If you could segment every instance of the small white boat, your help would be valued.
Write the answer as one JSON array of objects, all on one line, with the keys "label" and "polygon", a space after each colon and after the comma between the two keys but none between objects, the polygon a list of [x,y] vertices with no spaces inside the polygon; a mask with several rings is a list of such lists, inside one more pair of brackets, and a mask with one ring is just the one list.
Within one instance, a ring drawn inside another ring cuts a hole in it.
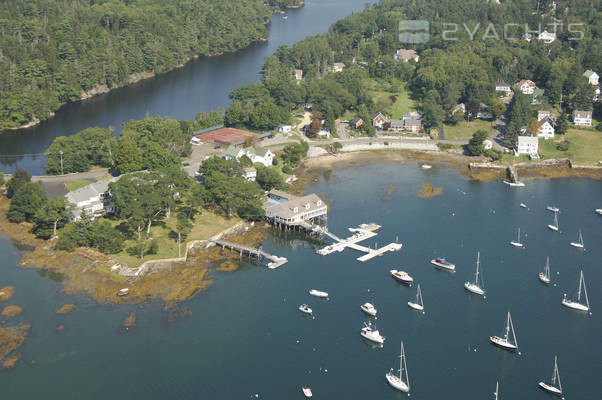
[{"label": "small white boat", "polygon": [[540,281],[548,285],[551,281],[550,271],[549,260],[549,255],[546,260],[546,264],[544,268],[544,271],[539,273],[539,277]]},{"label": "small white boat", "polygon": [[127,296],[129,293],[129,288],[123,288],[118,291],[117,296],[123,297],[121,296]]},{"label": "small white boat", "polygon": [[455,264],[452,263],[448,261],[444,258],[436,258],[431,260],[431,263],[436,266],[440,268],[452,271],[456,270],[455,269]]},{"label": "small white boat", "polygon": [[516,242],[515,240],[510,241],[510,243],[512,246],[521,248],[525,246],[520,242],[520,228],[518,228],[518,234]]},{"label": "small white boat", "polygon": [[299,311],[300,311],[305,314],[312,315],[313,311],[307,304],[303,304],[298,307]]},{"label": "small white boat", "polygon": [[557,213],[561,210],[559,208],[553,205],[550,205],[546,207],[546,210]]},{"label": "small white boat", "polygon": [[[385,375],[388,382],[392,387],[403,392],[408,393],[410,389],[407,366],[406,361],[404,347],[402,340],[401,343],[400,364],[398,371],[400,375],[393,374],[393,368]],[[403,380],[405,376],[405,381]]]},{"label": "small white boat", "polygon": [[282,19],[287,20],[288,18],[287,14],[286,16],[285,14],[282,18]]},{"label": "small white boat", "polygon": [[309,294],[315,297],[324,298],[328,298],[328,293],[326,292],[314,289],[309,290]]},{"label": "small white boat", "polygon": [[432,167],[431,165],[427,164],[422,164],[421,167],[423,169],[431,169]]},{"label": "small white boat", "polygon": [[[503,337],[495,336],[490,336],[490,340],[493,344],[498,346],[504,349],[513,351],[518,349],[518,345],[513,325],[511,318],[510,312],[508,312],[507,317],[507,322],[505,330]],[[512,336],[509,335],[512,333]]]},{"label": "small white boat", "polygon": [[527,205],[524,203],[520,203],[520,207],[523,208],[527,208]]},{"label": "small white boat", "polygon": [[494,393],[494,400],[498,400],[499,392],[499,382],[496,382],[496,391]]},{"label": "small white boat", "polygon": [[505,180],[502,182],[512,187],[524,187],[525,185],[524,183],[519,181],[520,182],[513,182]]},{"label": "small white boat", "polygon": [[413,282],[413,278],[406,272],[405,271],[397,270],[393,269],[395,270],[390,270],[392,277],[401,282],[409,285]]},{"label": "small white boat", "polygon": [[311,388],[307,387],[303,387],[302,390],[303,393],[306,398],[312,398],[313,394]]},{"label": "small white boat", "polygon": [[483,288],[483,284],[482,275],[479,270],[480,264],[480,252],[478,252],[476,265],[476,269],[474,282],[469,281],[464,283],[465,289],[473,293],[483,296],[485,295],[485,291]]},{"label": "small white boat", "polygon": [[[562,301],[562,304],[567,307],[580,311],[589,311],[589,302],[585,282],[584,278],[583,271],[581,271],[579,284],[577,296],[575,300],[568,299],[565,293]],[[582,303],[581,295],[583,291],[584,295],[585,303]]]},{"label": "small white boat", "polygon": [[577,242],[570,242],[570,245],[576,248],[580,249],[584,249],[584,245],[581,231],[580,229],[579,234],[579,241]]},{"label": "small white boat", "polygon": [[557,232],[558,232],[559,228],[558,223],[558,219],[557,217],[558,213],[554,213],[554,220],[553,224],[548,224],[547,227],[551,230]]},{"label": "small white boat", "polygon": [[550,383],[549,384],[544,381],[539,382],[539,387],[555,395],[562,396],[562,388],[559,375],[557,363],[557,356],[555,356],[553,375]]},{"label": "small white boat", "polygon": [[597,214],[602,216],[602,208],[598,209],[595,209],[595,211]]},{"label": "small white boat", "polygon": [[372,342],[379,344],[383,344],[385,340],[384,336],[380,335],[379,331],[370,323],[367,323],[369,324],[364,323],[364,327],[362,328],[360,333],[362,337]]},{"label": "small white boat", "polygon": [[423,301],[420,284],[418,284],[417,291],[416,300],[415,302],[409,301],[407,302],[408,306],[416,310],[421,311],[424,313],[424,306]]},{"label": "small white boat", "polygon": [[374,305],[368,302],[366,303],[365,303],[360,306],[361,310],[365,312],[367,314],[374,317],[377,315],[377,310],[374,306]]}]

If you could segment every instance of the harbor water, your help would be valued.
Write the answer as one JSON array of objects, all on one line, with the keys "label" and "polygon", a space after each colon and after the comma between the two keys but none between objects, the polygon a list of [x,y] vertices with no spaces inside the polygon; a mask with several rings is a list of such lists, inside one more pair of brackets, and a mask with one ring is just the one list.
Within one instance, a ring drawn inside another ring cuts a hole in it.
[{"label": "harbor water", "polygon": [[[536,383],[551,378],[555,354],[566,399],[592,399],[600,397],[602,317],[602,218],[593,212],[602,206],[602,183],[587,179],[525,180],[525,188],[511,188],[499,182],[473,182],[453,170],[437,166],[424,171],[416,163],[402,164],[379,161],[327,171],[306,188],[330,203],[328,227],[338,237],[349,237],[348,228],[372,221],[382,225],[376,237],[360,244],[379,247],[399,239],[404,248],[360,264],[356,258],[363,254],[351,249],[321,257],[314,251],[324,245],[300,235],[272,231],[263,244],[264,251],[288,258],[289,262],[275,271],[247,261],[236,272],[211,272],[214,284],[184,304],[193,314],[170,321],[161,304],[109,306],[96,304],[87,297],[63,295],[58,277],[15,266],[22,252],[5,238],[0,241],[0,286],[15,285],[17,294],[7,303],[23,306],[24,312],[14,320],[32,323],[31,334],[19,350],[24,356],[15,370],[0,372],[1,398],[23,400],[45,398],[76,399],[291,399],[302,398],[301,385],[309,385],[318,399],[403,399],[409,396],[390,389],[383,375],[398,364],[399,340],[404,340],[412,399],[490,399],[499,380],[501,399],[549,399]],[[374,348],[361,339],[359,332],[366,318],[358,306],[371,301],[379,311],[376,326],[386,338],[383,348]],[[562,293],[575,294],[580,270],[584,272],[592,315],[574,311],[561,306]],[[490,345],[489,336],[503,334],[508,310],[512,313],[520,355]],[[467,293],[462,284],[473,277],[478,250],[487,298]],[[408,271],[416,280],[410,288],[391,279],[390,268]],[[406,302],[415,298],[417,282],[421,284],[426,314],[409,309]],[[428,262],[439,255],[457,264],[455,273],[438,270]],[[442,195],[426,199],[415,197],[423,182],[443,189]],[[548,287],[537,280],[548,255],[550,259],[552,283]],[[122,319],[136,309],[138,326],[124,333],[120,329]],[[554,215],[544,208],[552,203],[560,208],[558,234],[548,229]],[[53,312],[64,303],[76,303],[75,311],[61,317]],[[329,292],[329,301],[308,296],[308,290],[313,288]],[[582,230],[586,251],[568,246]],[[509,246],[520,226],[524,250]],[[296,307],[305,302],[314,310],[314,318],[301,314]],[[65,325],[65,331],[54,332],[59,323]]]}]

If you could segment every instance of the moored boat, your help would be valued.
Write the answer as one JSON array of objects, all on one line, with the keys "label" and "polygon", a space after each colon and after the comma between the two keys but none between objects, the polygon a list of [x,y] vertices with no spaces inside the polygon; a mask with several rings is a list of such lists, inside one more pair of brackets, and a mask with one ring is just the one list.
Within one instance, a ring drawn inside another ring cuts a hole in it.
[{"label": "moored boat", "polygon": [[306,398],[312,398],[313,394],[311,388],[307,387],[303,387],[302,390],[303,393]]},{"label": "moored boat", "polygon": [[298,308],[301,312],[305,314],[312,315],[313,311],[307,304],[303,304],[298,307]]},{"label": "moored boat", "polygon": [[545,381],[540,381],[538,385],[541,388],[553,394],[561,396],[562,394],[562,386],[560,380],[557,363],[557,356],[555,356],[553,375],[550,383],[546,383]]},{"label": "moored boat", "polygon": [[[583,272],[581,270],[578,291],[576,299],[572,300],[568,298],[565,293],[562,300],[562,304],[567,307],[573,309],[580,311],[589,311],[589,302]],[[582,292],[584,296],[585,303],[582,302]]]},{"label": "moored boat", "polygon": [[362,311],[371,316],[376,317],[377,313],[377,309],[374,306],[374,305],[368,302],[363,304],[360,307]]},{"label": "moored boat", "polygon": [[512,187],[524,187],[525,185],[524,183],[519,181],[517,182],[513,182],[505,180],[502,182]]},{"label": "moored boat", "polygon": [[583,237],[582,236],[581,229],[579,232],[579,237],[578,242],[570,242],[570,245],[576,248],[580,249],[584,249]]},{"label": "moored boat", "polygon": [[427,164],[422,164],[421,167],[423,169],[431,169],[432,167],[431,165]]},{"label": "moored boat", "polygon": [[602,208],[598,209],[595,209],[595,211],[598,215],[602,215]]},{"label": "moored boat", "polygon": [[561,210],[559,208],[553,205],[548,205],[546,208],[546,210],[557,213]]},{"label": "moored boat", "polygon": [[362,337],[372,342],[379,344],[383,344],[385,340],[385,337],[381,335],[379,331],[370,323],[366,324],[367,323],[364,323],[364,327],[362,328],[360,333]]},{"label": "moored boat", "polygon": [[485,295],[485,291],[483,288],[483,284],[482,275],[480,272],[480,251],[477,255],[476,268],[475,277],[474,282],[468,281],[464,283],[465,289],[473,293],[483,296]]},{"label": "moored boat", "polygon": [[390,270],[392,277],[401,282],[409,285],[413,282],[413,278],[406,272],[405,271],[397,270],[393,269],[395,270]]},{"label": "moored boat", "polygon": [[123,297],[121,296],[127,296],[129,293],[129,288],[123,288],[118,291],[117,296]]},{"label": "moored boat", "polygon": [[[398,371],[399,375],[394,374],[392,368],[385,376],[389,384],[394,388],[401,391],[408,393],[410,389],[407,367],[404,348],[403,341],[401,341],[400,363]],[[403,380],[405,376],[405,381]]]},{"label": "moored boat", "polygon": [[551,280],[549,262],[549,255],[546,260],[546,264],[544,268],[544,271],[539,273],[539,277],[540,281],[544,283],[549,284]]},{"label": "moored boat", "polygon": [[558,223],[558,219],[557,217],[558,213],[554,213],[554,223],[552,224],[548,224],[547,226],[550,230],[558,232],[559,228]]},{"label": "moored boat", "polygon": [[439,257],[431,260],[431,263],[436,266],[440,268],[452,271],[456,270],[455,269],[455,264],[452,263],[448,261],[444,258]]},{"label": "moored boat", "polygon": [[527,208],[527,205],[524,203],[520,203],[520,207],[523,208]]},{"label": "moored boat", "polygon": [[[518,345],[515,334],[513,324],[511,318],[510,312],[508,312],[507,317],[507,322],[504,335],[502,337],[498,336],[490,336],[490,340],[492,344],[496,345],[504,349],[513,351],[518,349]],[[512,334],[510,337],[510,333]]]},{"label": "moored boat", "polygon": [[416,301],[408,301],[408,306],[416,310],[421,311],[424,313],[424,306],[423,301],[420,284],[418,284],[417,290]]},{"label": "moored boat", "polygon": [[518,233],[517,240],[514,240],[510,241],[510,243],[512,246],[521,248],[525,246],[520,242],[520,228],[518,228]]},{"label": "moored boat", "polygon": [[324,298],[328,298],[328,293],[326,292],[314,289],[309,290],[309,294],[315,297]]}]

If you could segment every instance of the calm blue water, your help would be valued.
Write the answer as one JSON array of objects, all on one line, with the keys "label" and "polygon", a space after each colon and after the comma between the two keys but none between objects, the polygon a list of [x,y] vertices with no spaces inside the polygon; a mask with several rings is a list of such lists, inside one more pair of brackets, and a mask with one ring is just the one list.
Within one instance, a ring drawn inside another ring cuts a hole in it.
[{"label": "calm blue water", "polygon": [[[330,200],[329,230],[341,236],[348,236],[347,228],[363,222],[377,222],[383,226],[377,237],[363,244],[384,245],[399,237],[404,249],[361,264],[354,259],[361,254],[351,250],[326,256],[316,255],[310,242],[298,237],[269,236],[263,247],[290,260],[288,264],[274,271],[248,263],[234,273],[213,273],[216,283],[187,304],[193,316],[170,323],[158,303],[138,310],[138,327],[126,334],[119,334],[120,321],[137,306],[100,306],[83,297],[66,296],[58,291],[61,285],[32,271],[14,267],[21,253],[5,240],[1,241],[0,283],[18,287],[13,303],[25,307],[19,320],[33,322],[32,334],[21,350],[25,356],[16,370],[0,373],[3,398],[36,399],[40,398],[221,399],[286,399],[302,398],[300,385],[311,385],[316,399],[402,399],[407,396],[389,389],[384,376],[398,356],[400,338],[405,342],[413,399],[490,399],[499,379],[501,399],[545,399],[549,397],[538,389],[537,381],[551,376],[554,354],[558,354],[560,373],[567,399],[599,399],[600,385],[602,316],[601,268],[602,219],[593,213],[602,200],[602,183],[584,179],[526,180],[527,187],[514,190],[498,182],[470,182],[453,170],[435,167],[425,172],[413,164],[374,163],[330,172],[307,188]],[[387,338],[383,349],[372,349],[358,335],[364,319],[358,305],[371,300],[379,310],[377,326]],[[587,315],[564,309],[560,303],[563,293],[576,290],[580,268],[584,270],[593,315]],[[405,303],[415,296],[416,286],[402,287],[388,275],[392,267],[406,269],[422,285],[426,315],[412,311]],[[508,309],[512,315],[522,356],[506,352],[489,344],[488,336],[502,334]],[[462,284],[473,276],[477,250],[481,252],[487,299],[467,294]],[[443,195],[425,201],[414,196],[423,181],[444,188]],[[457,264],[456,274],[435,270],[428,261],[435,256],[446,256]],[[560,207],[560,234],[547,230],[553,216],[544,206],[553,203]],[[553,284],[546,288],[537,278],[549,254]],[[520,225],[526,249],[520,251],[508,245]],[[55,308],[67,302],[76,302],[76,311],[65,316],[54,315]],[[311,297],[306,293],[312,287],[330,292],[329,302]],[[575,250],[567,244],[576,238],[582,228],[586,252]],[[304,301],[314,309],[315,319],[304,317],[296,309]],[[68,328],[60,334],[53,331],[60,322]],[[396,187],[392,196],[385,196],[389,183]],[[521,202],[528,204],[529,210],[518,207]],[[27,365],[34,358],[37,366]]]}]

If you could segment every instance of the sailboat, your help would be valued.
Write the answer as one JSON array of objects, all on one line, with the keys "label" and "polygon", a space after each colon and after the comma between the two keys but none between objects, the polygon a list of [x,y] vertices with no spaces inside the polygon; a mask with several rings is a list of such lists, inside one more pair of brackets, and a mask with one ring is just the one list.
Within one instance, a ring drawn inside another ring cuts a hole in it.
[{"label": "sailboat", "polygon": [[[570,308],[581,311],[589,311],[589,302],[585,282],[583,272],[581,270],[578,292],[576,300],[571,300],[567,298],[565,293],[562,302],[563,305]],[[582,291],[584,294],[585,304],[582,303],[581,297]]]},{"label": "sailboat", "polygon": [[548,256],[546,260],[546,264],[544,268],[544,271],[539,273],[539,277],[540,281],[544,283],[549,284],[551,280],[550,275],[549,256]]},{"label": "sailboat", "polygon": [[539,382],[539,387],[549,392],[557,395],[562,396],[562,388],[559,375],[557,363],[557,356],[555,356],[553,375],[550,384],[543,381]]},{"label": "sailboat", "polygon": [[570,242],[570,245],[577,248],[582,249],[584,249],[584,245],[582,235],[581,230],[579,230],[579,241],[577,242]]},{"label": "sailboat", "polygon": [[518,233],[516,242],[515,240],[513,240],[509,243],[513,246],[521,248],[523,247],[523,245],[520,241],[520,228],[518,228]]},{"label": "sailboat", "polygon": [[558,226],[558,222],[557,213],[554,213],[554,223],[552,224],[548,224],[547,227],[551,230],[558,232],[559,228]]},{"label": "sailboat", "polygon": [[496,391],[494,393],[494,400],[498,400],[499,390],[499,382],[496,381]]},{"label": "sailboat", "polygon": [[[485,291],[483,288],[483,283],[482,276],[479,272],[480,260],[480,252],[478,252],[477,257],[475,277],[474,282],[465,282],[464,285],[465,289],[473,293],[483,296],[485,295]],[[479,278],[481,278],[480,280],[479,282]]]},{"label": "sailboat", "polygon": [[408,306],[416,310],[421,311],[424,313],[424,308],[421,290],[420,284],[418,284],[417,291],[416,300],[415,302],[409,301],[408,302]]},{"label": "sailboat", "polygon": [[[392,387],[396,389],[407,393],[410,389],[407,367],[404,348],[403,341],[401,341],[401,351],[400,356],[399,375],[393,374],[393,368],[385,375],[387,380]],[[404,374],[405,376],[405,382],[404,379]]]},{"label": "sailboat", "polygon": [[[490,336],[490,341],[494,344],[507,350],[518,350],[518,345],[512,321],[510,312],[508,312],[507,317],[507,322],[504,335],[503,337],[495,336]],[[510,333],[513,335],[510,338]]]}]

